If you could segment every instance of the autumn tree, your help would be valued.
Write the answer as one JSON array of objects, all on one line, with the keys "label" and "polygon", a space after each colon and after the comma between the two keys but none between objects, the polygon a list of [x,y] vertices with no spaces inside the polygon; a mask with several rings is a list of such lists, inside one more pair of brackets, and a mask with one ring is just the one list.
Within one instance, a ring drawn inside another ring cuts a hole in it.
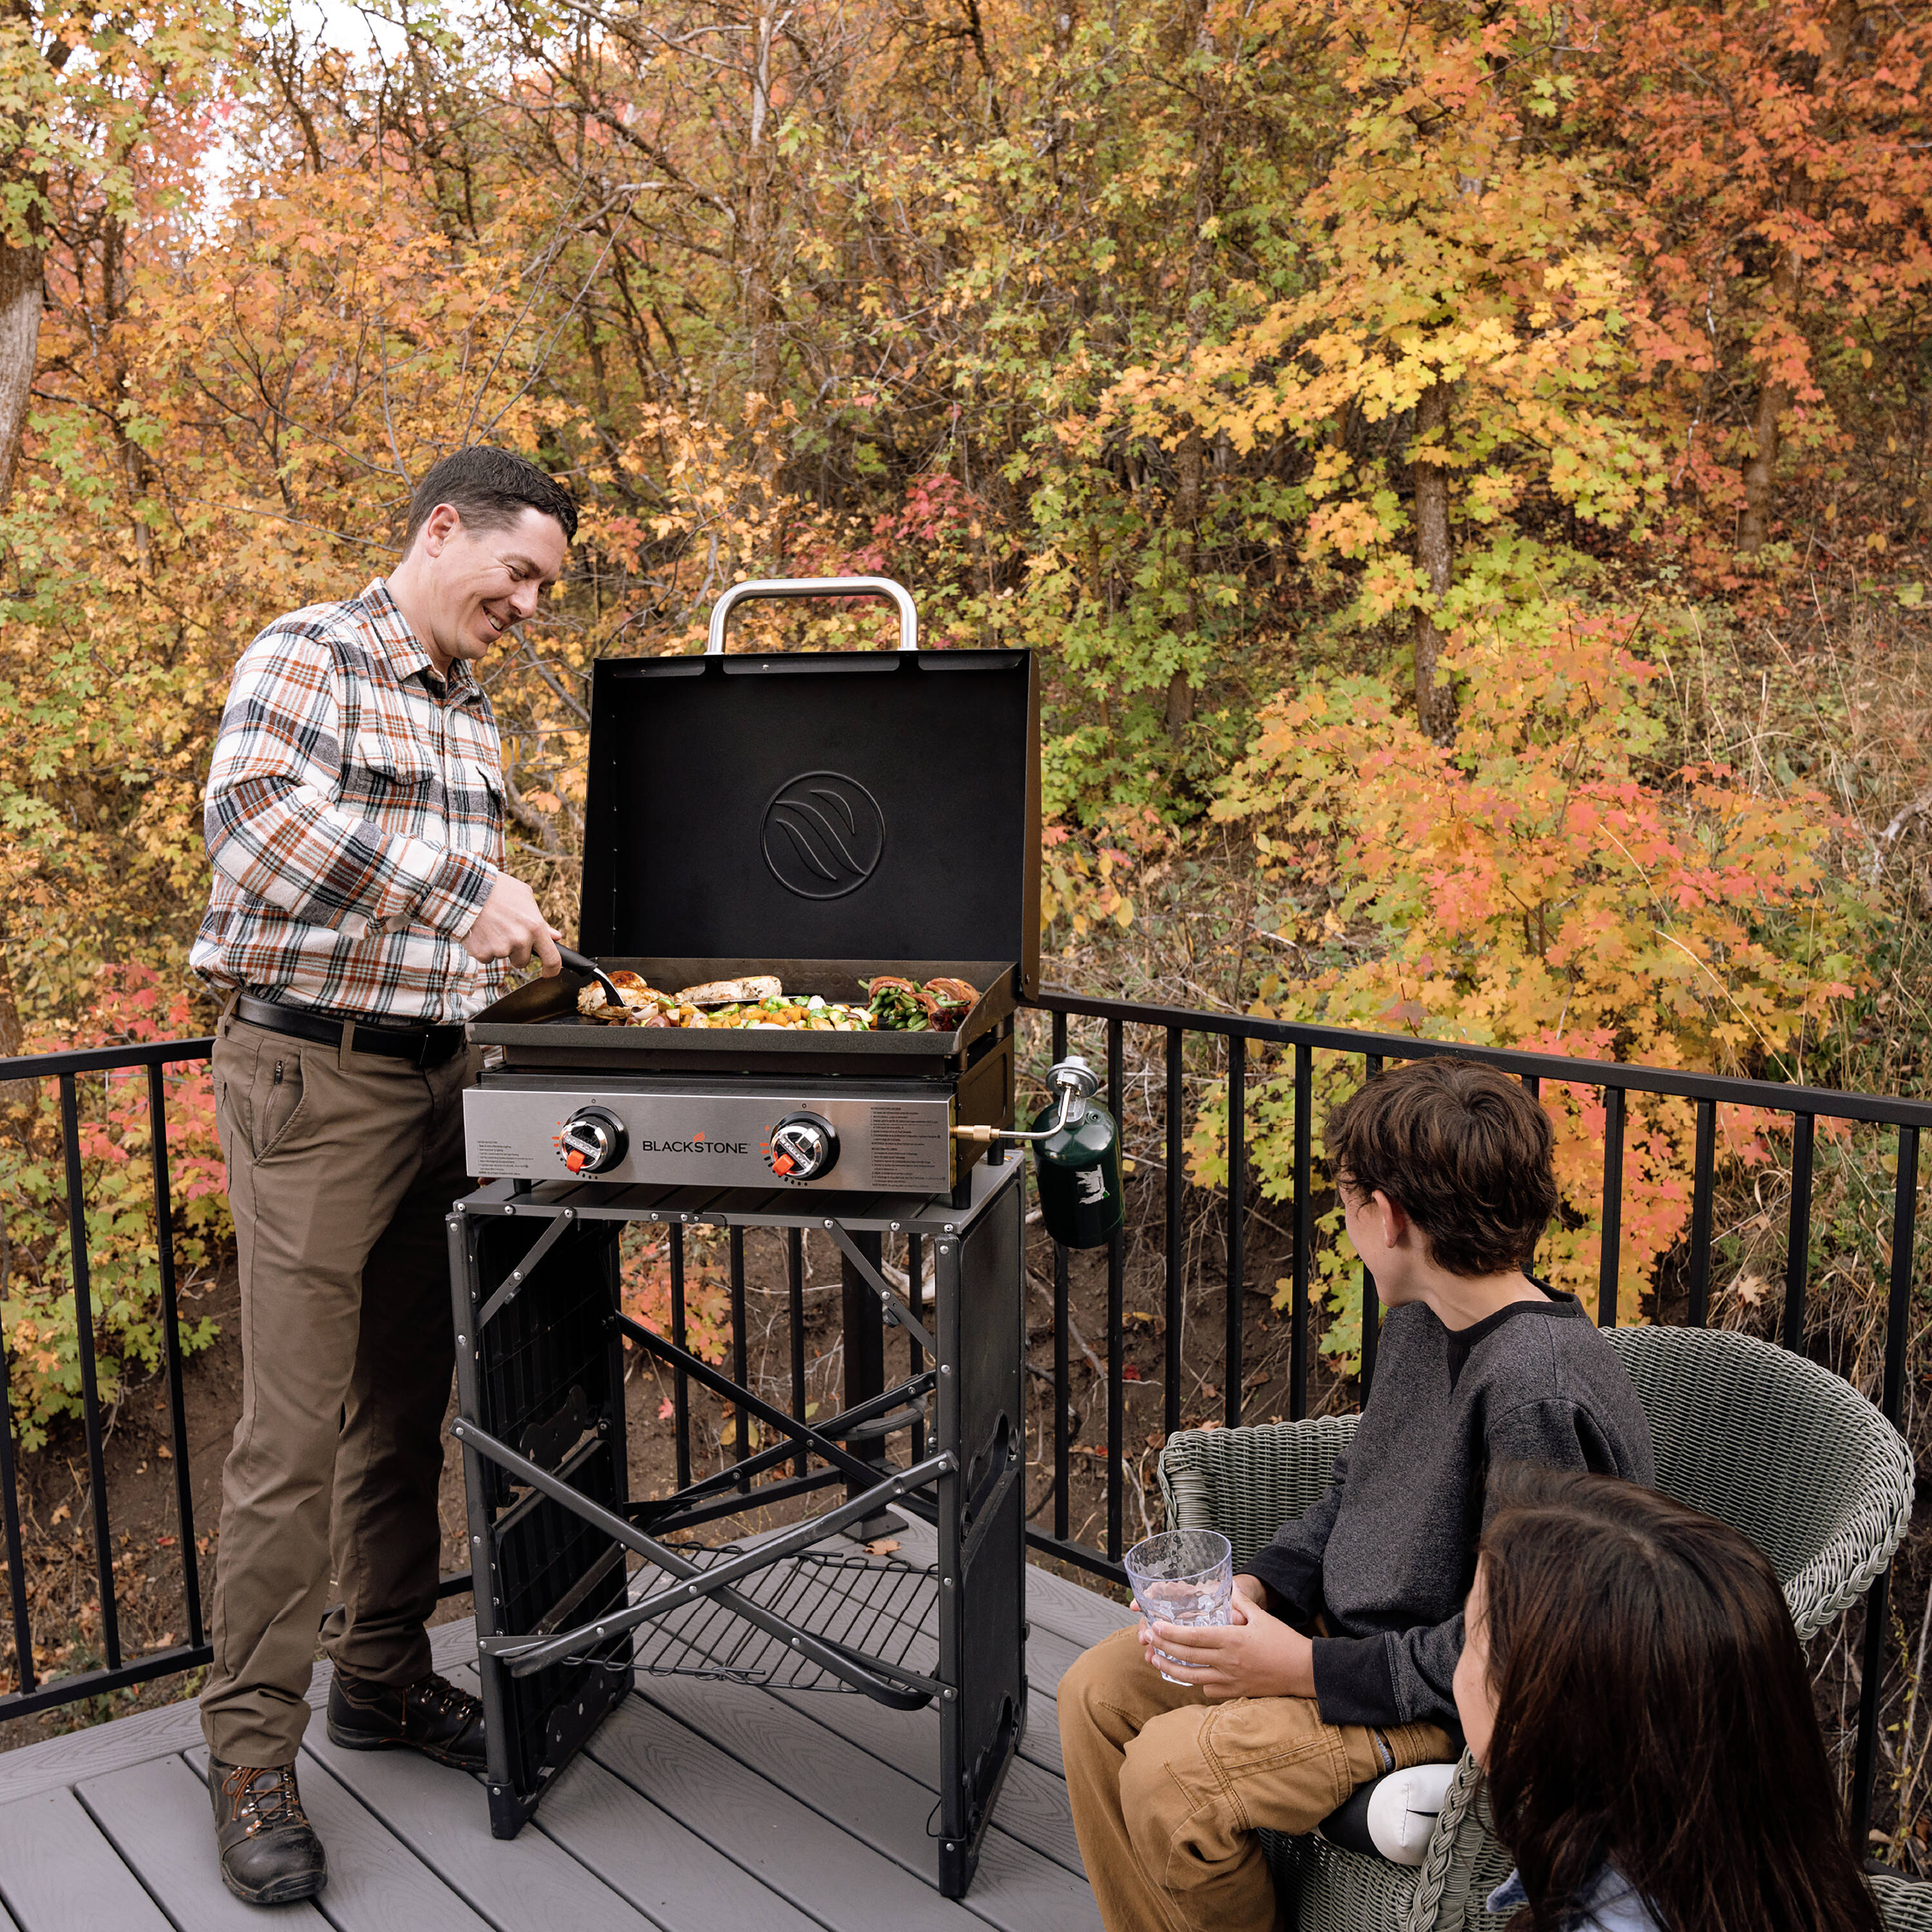
[{"label": "autumn tree", "polygon": [[1901,332],[1910,341],[1932,282],[1932,146],[1924,137],[1932,20],[1923,9],[1865,6],[1856,0],[1795,0],[1790,4],[1649,5],[1608,0],[1595,11],[1592,42],[1575,64],[1580,106],[1616,159],[1616,209],[1631,274],[1648,300],[1642,358],[1675,404],[1671,474],[1697,490],[1738,551],[1759,552],[1775,527],[1780,461],[1789,450],[1828,446],[1845,421],[1834,394],[1848,400]]}]

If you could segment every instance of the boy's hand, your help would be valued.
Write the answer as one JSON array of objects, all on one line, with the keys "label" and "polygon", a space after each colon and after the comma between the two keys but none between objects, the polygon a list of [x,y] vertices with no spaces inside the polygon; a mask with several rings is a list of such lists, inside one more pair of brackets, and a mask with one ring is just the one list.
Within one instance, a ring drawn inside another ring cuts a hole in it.
[{"label": "boy's hand", "polygon": [[[1182,1625],[1162,1621],[1143,1625],[1143,1649],[1150,1663],[1170,1678],[1196,1684],[1210,1702],[1250,1696],[1315,1695],[1312,1640],[1268,1612],[1239,1587],[1238,1582],[1231,1604],[1232,1622],[1220,1628]],[[1150,1654],[1155,1645],[1174,1662],[1157,1663]]]}]

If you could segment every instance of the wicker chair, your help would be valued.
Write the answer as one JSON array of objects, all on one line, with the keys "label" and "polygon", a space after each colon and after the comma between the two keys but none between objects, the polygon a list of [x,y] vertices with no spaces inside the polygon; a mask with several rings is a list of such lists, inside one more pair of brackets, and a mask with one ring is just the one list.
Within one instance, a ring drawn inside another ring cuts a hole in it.
[{"label": "wicker chair", "polygon": [[[1660,1489],[1743,1529],[1770,1557],[1780,1576],[1800,1636],[1808,1639],[1860,1598],[1888,1561],[1910,1517],[1913,1466],[1905,1442],[1864,1399],[1822,1367],[1781,1348],[1726,1331],[1640,1327],[1611,1333],[1651,1422]],[[1306,1932],[1478,1932],[1502,1924],[1483,1909],[1488,1892],[1506,1876],[1511,1861],[1479,1816],[1480,1773],[1466,1754],[1448,1795],[1423,1865],[1413,1870],[1340,1849],[1319,1837],[1262,1834],[1288,1921]],[[1217,1528],[1233,1542],[1237,1567],[1326,1490],[1335,1459],[1354,1432],[1353,1417],[1250,1428],[1186,1432],[1170,1439],[1160,1460],[1160,1478],[1171,1526]],[[1932,1918],[1901,1881],[1887,1885],[1883,1897],[1892,1924],[1932,1929]]]}]

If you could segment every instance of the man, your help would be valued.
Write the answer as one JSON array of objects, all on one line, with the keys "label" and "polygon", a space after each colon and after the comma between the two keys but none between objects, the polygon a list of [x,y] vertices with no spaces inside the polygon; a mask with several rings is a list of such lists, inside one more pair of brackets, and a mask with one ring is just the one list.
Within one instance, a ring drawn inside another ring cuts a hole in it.
[{"label": "man", "polygon": [[504,872],[501,752],[490,704],[471,667],[536,608],[560,572],[578,518],[569,494],[535,465],[508,453],[473,446],[437,463],[412,496],[400,564],[348,602],[301,610],[265,629],[236,666],[205,800],[214,885],[192,962],[228,998],[212,1061],[238,1252],[244,1406],[224,1468],[210,1670],[200,1702],[222,1874],[232,1893],[258,1905],[310,1897],[326,1882],[325,1852],[302,1810],[295,1772],[322,1611],[335,1600],[322,1641],[334,1668],[326,1719],[331,1741],[350,1748],[409,1748],[466,1771],[484,1766],[480,1706],[432,1672],[425,1624],[436,1602],[442,1431],[454,1358],[443,1217],[466,1187],[460,1095],[472,1073],[460,1024],[500,990],[506,961],[560,970],[556,940],[529,888]]}]

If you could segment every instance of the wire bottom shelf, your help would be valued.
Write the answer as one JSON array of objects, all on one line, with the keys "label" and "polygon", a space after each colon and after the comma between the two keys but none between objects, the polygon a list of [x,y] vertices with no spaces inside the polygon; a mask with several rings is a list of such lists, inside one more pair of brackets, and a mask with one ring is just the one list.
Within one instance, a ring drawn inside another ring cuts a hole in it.
[{"label": "wire bottom shelf", "polygon": [[[912,1564],[890,1555],[810,1551],[782,1558],[734,1586],[739,1594],[821,1638],[882,1664],[928,1672],[937,1662],[937,1568]],[[850,1686],[721,1604],[702,1601],[645,1626],[638,1634],[633,1666],[641,1674],[697,1676],[789,1690],[854,1691]],[[744,1552],[742,1544],[728,1544],[706,1550],[680,1545],[680,1552],[703,1568]],[[647,1565],[632,1580],[633,1599],[670,1580]]]}]

